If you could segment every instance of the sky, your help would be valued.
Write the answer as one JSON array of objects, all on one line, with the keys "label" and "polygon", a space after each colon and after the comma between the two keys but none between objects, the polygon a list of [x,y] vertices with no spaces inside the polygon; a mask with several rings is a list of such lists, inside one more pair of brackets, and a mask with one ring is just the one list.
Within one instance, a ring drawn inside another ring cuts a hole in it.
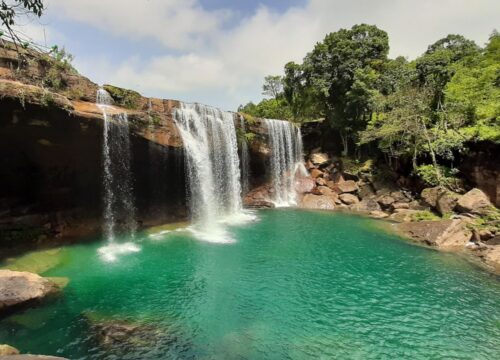
[{"label": "sky", "polygon": [[483,45],[494,28],[500,30],[500,0],[263,0],[259,1],[241,0],[46,0],[46,11],[40,20],[31,21],[23,20],[19,29],[41,44],[64,46],[75,57],[73,64],[81,74],[100,84],[111,84],[136,90],[145,96],[204,103],[228,110],[236,110],[239,104],[261,101],[263,77],[270,74],[282,75],[284,64],[290,61],[301,62],[304,56],[328,33],[360,23],[374,24],[389,33],[391,57],[402,56],[412,59],[423,53],[429,44],[451,33],[459,33]]}]

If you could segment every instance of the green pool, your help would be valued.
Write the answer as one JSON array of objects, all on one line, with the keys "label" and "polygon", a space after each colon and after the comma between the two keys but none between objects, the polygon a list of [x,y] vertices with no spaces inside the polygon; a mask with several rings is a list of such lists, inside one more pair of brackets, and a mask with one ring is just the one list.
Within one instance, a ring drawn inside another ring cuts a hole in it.
[{"label": "green pool", "polygon": [[[119,256],[115,262],[105,262],[98,255],[99,242],[63,248],[57,255],[59,263],[43,274],[47,276],[71,278],[62,296],[48,305],[0,320],[0,343],[8,343],[26,352],[63,356],[73,359],[500,359],[500,281],[458,257],[413,246],[379,228],[373,220],[343,214],[284,210],[258,212],[258,221],[231,229],[237,242],[229,244],[216,244],[199,241],[182,231],[173,231],[155,236],[144,234],[135,239],[141,251]],[[102,339],[114,322],[137,325],[129,339]]]}]

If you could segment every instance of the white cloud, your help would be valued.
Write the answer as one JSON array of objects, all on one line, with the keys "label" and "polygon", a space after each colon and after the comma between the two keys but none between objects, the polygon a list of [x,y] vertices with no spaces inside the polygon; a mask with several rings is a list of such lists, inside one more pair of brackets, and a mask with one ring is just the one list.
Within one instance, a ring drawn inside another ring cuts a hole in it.
[{"label": "white cloud", "polygon": [[50,0],[49,11],[68,20],[72,19],[109,32],[113,35],[137,40],[154,39],[162,46],[165,54],[139,60],[133,53],[120,64],[111,64],[105,57],[97,61],[94,54],[77,54],[77,64],[84,73],[99,81],[135,88],[149,95],[195,100],[233,109],[240,103],[259,99],[262,79],[266,74],[281,73],[284,64],[290,60],[299,61],[326,33],[361,22],[375,24],[390,34],[391,56],[403,55],[413,58],[423,52],[429,44],[450,33],[460,33],[483,44],[500,18],[500,2],[496,0],[375,0],[344,1],[338,0],[311,0],[303,7],[291,8],[283,13],[274,12],[262,6],[237,24],[232,11],[206,11],[194,0],[151,0],[147,1],[123,0],[119,2],[102,0]]}]

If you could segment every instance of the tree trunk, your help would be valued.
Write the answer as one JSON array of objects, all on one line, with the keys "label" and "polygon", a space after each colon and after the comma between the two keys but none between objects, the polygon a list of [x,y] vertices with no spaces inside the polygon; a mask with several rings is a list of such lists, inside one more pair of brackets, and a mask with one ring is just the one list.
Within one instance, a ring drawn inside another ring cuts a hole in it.
[{"label": "tree trunk", "polygon": [[427,128],[422,118],[421,120],[423,128],[423,132],[429,147],[429,150],[433,164],[435,171],[436,177],[439,185],[441,185],[441,175],[437,162],[435,152],[434,152],[430,138],[428,134]]}]

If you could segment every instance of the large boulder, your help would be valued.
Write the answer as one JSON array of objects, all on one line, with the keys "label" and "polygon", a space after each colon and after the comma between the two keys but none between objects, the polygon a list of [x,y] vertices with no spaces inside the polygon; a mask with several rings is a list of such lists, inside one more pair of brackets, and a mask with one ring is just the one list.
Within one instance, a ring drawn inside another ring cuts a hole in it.
[{"label": "large boulder", "polygon": [[476,188],[474,188],[462,196],[458,200],[456,206],[456,210],[462,213],[471,213],[482,214],[489,211],[492,206],[492,204],[486,194],[482,191]]},{"label": "large boulder", "polygon": [[[376,212],[381,211],[381,207],[375,199],[363,199],[363,200],[357,203],[352,204],[349,208],[353,211],[364,212],[370,213],[371,212]],[[342,194],[345,195],[347,194]]]},{"label": "large boulder", "polygon": [[471,221],[463,218],[461,219],[456,219],[433,221],[423,221],[399,224],[398,228],[404,235],[408,236],[417,241],[431,246],[435,246],[444,250],[457,250],[465,248],[466,244],[470,241],[472,234],[471,230],[467,226]]},{"label": "large boulder", "polygon": [[323,172],[321,170],[317,169],[312,169],[310,172],[311,177],[314,179],[318,178],[319,177],[323,176]]},{"label": "large boulder", "polygon": [[450,191],[446,191],[441,193],[437,200],[435,208],[439,213],[442,216],[446,214],[452,213],[456,206],[458,201],[459,200],[461,196],[458,194]]},{"label": "large boulder", "polygon": [[388,209],[395,201],[395,199],[391,196],[388,193],[377,198],[377,201],[383,209]]},{"label": "large boulder", "polygon": [[304,177],[297,179],[295,183],[295,190],[300,193],[307,193],[312,191],[316,185],[314,180],[310,177]]},{"label": "large boulder", "polygon": [[310,161],[315,165],[320,166],[325,164],[329,162],[329,156],[325,153],[318,152],[311,154],[310,159]]},{"label": "large boulder", "polygon": [[341,193],[350,193],[355,192],[359,190],[358,186],[355,181],[351,180],[345,180],[347,181],[340,182],[337,184],[336,185],[340,192]]},{"label": "large boulder", "polygon": [[423,189],[420,195],[424,203],[432,208],[436,208],[438,199],[442,193],[446,191],[446,189],[440,186],[435,186],[437,187],[427,188]]},{"label": "large boulder", "polygon": [[7,310],[14,307],[25,305],[42,300],[43,299],[58,292],[58,287],[52,282],[34,273],[13,271],[9,270],[0,270],[0,312]]},{"label": "large boulder", "polygon": [[19,350],[13,347],[6,344],[1,344],[0,347],[0,355],[1,357],[9,355],[16,355],[20,353]]},{"label": "large boulder", "polygon": [[301,202],[301,207],[307,209],[333,210],[335,207],[335,201],[332,196],[322,195],[306,194],[303,198]]},{"label": "large boulder", "polygon": [[347,205],[351,205],[356,204],[360,202],[358,197],[355,195],[349,193],[346,193],[339,195],[340,200]]}]

